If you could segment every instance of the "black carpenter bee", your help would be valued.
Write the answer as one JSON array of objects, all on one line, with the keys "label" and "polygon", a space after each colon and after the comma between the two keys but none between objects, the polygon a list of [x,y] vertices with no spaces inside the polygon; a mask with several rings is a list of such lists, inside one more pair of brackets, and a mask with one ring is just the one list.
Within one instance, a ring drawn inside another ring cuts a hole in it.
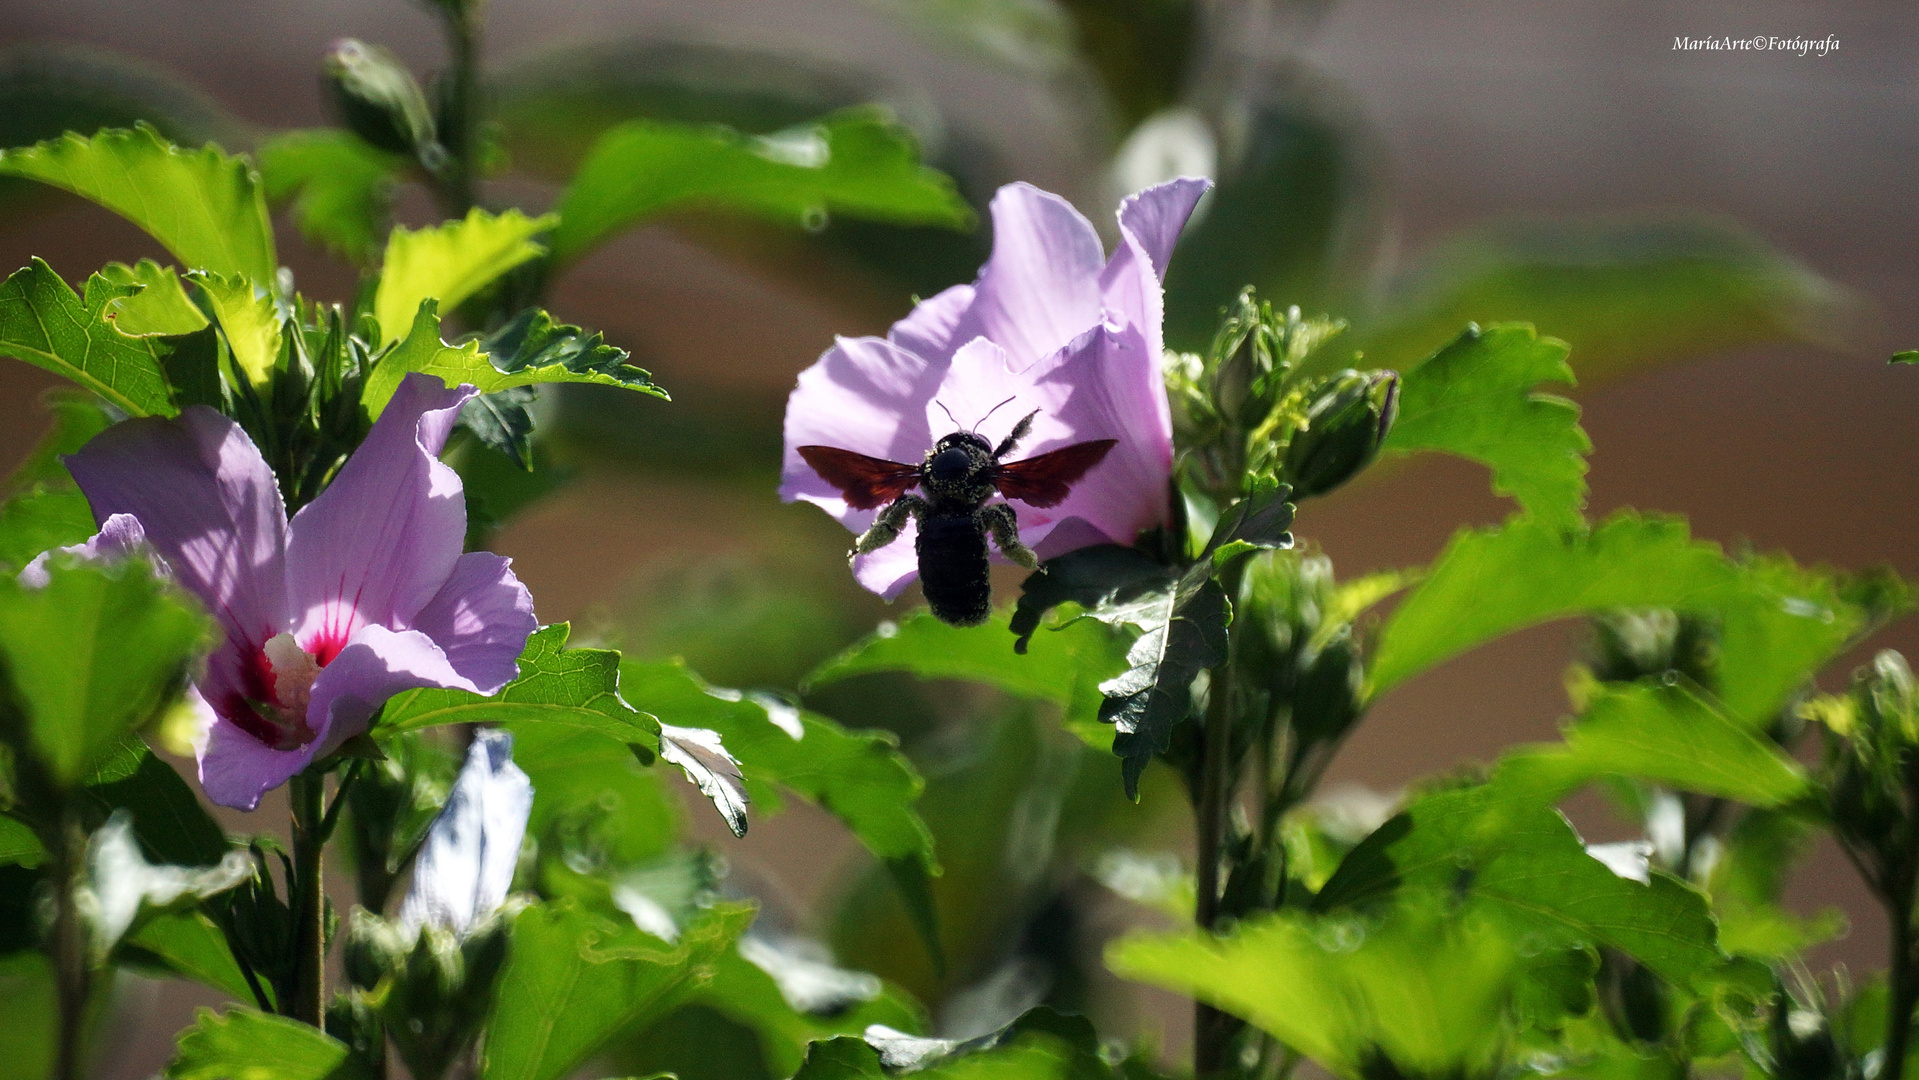
[{"label": "black carpenter bee", "polygon": [[[969,429],[942,436],[917,467],[827,446],[800,446],[796,452],[825,480],[839,489],[850,507],[864,510],[886,505],[869,529],[857,539],[851,555],[870,553],[894,541],[910,518],[918,523],[916,551],[924,595],[935,617],[955,626],[971,626],[984,622],[991,612],[987,534],[1008,559],[1031,570],[1037,566],[1037,557],[1019,540],[1016,514],[1008,503],[987,503],[995,493],[1041,508],[1057,507],[1067,496],[1071,486],[1104,458],[1118,440],[1106,439],[1078,443],[1017,462],[1000,463],[1030,431],[1035,411],[1023,418],[997,447]],[[908,493],[917,484],[927,497]]]}]

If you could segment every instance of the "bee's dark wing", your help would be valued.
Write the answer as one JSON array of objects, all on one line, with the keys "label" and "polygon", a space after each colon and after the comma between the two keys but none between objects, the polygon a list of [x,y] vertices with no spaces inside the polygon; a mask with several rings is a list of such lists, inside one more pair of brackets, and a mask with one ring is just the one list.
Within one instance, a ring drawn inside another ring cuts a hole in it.
[{"label": "bee's dark wing", "polygon": [[873,509],[896,500],[918,481],[917,467],[826,446],[810,445],[796,448],[799,455],[824,479],[842,492],[848,505],[855,509]]},{"label": "bee's dark wing", "polygon": [[1106,439],[1079,443],[1020,461],[999,466],[996,475],[997,488],[1009,499],[1017,499],[1037,508],[1050,508],[1063,502],[1069,493],[1070,486],[1101,461],[1118,440]]}]

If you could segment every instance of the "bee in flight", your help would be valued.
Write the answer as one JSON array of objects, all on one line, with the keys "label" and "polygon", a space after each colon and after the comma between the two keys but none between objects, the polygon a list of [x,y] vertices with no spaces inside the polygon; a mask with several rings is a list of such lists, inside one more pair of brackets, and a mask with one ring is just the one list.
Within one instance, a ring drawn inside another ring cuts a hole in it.
[{"label": "bee in flight", "polygon": [[[991,612],[987,534],[1008,559],[1029,569],[1037,568],[1037,557],[1019,540],[1016,514],[1010,503],[987,503],[995,493],[1041,508],[1055,507],[1066,499],[1071,486],[1104,458],[1118,440],[1089,440],[1016,462],[1001,462],[1030,431],[1036,411],[1021,419],[997,447],[971,430],[957,430],[939,439],[916,466],[819,445],[800,446],[796,451],[819,476],[841,491],[849,507],[862,510],[885,506],[869,529],[857,539],[851,555],[870,553],[894,541],[910,519],[919,525],[915,545],[923,591],[935,617],[955,626],[971,626],[984,622]],[[909,493],[917,485],[926,497]]]}]

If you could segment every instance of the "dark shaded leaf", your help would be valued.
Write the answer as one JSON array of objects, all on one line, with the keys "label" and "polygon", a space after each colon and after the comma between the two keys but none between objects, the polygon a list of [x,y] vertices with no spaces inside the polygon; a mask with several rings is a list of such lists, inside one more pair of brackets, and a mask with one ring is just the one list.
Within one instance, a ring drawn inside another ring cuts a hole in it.
[{"label": "dark shaded leaf", "polygon": [[88,828],[96,828],[118,809],[131,815],[134,834],[152,861],[177,866],[207,866],[219,863],[230,847],[223,831],[176,769],[135,740],[131,743],[134,765],[122,775],[89,784],[82,793]]},{"label": "dark shaded leaf", "polygon": [[231,951],[223,933],[206,916],[196,911],[165,912],[149,919],[122,939],[116,952],[118,962],[156,974],[192,980],[221,991],[237,1001],[255,1002],[254,995]]},{"label": "dark shaded leaf", "polygon": [[1014,650],[1023,654],[1046,612],[1069,601],[1089,610],[1111,597],[1167,582],[1174,571],[1136,549],[1108,544],[1077,549],[1043,563],[1040,570],[1023,581],[1021,595],[1008,623],[1016,638]]},{"label": "dark shaded leaf", "polygon": [[1148,763],[1169,747],[1174,727],[1190,715],[1192,683],[1200,672],[1224,662],[1227,654],[1227,627],[1231,620],[1231,603],[1217,582],[1206,576],[1195,584],[1183,579],[1177,586],[1129,605],[1123,615],[1110,615],[1097,610],[1091,614],[1105,621],[1123,620],[1139,627],[1142,632],[1127,654],[1128,669],[1099,687],[1106,696],[1099,719],[1115,724],[1114,753],[1123,759],[1123,777],[1128,797],[1137,799],[1139,779]]}]

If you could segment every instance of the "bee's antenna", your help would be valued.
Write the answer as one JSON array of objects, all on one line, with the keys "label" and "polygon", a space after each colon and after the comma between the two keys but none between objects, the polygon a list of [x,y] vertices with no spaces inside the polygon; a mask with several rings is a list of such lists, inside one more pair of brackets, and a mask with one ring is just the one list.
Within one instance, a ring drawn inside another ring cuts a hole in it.
[{"label": "bee's antenna", "polygon": [[971,431],[977,434],[977,429],[982,425],[1001,407],[1015,400],[1018,395],[1014,395],[1007,398],[994,406],[972,427]]},{"label": "bee's antenna", "polygon": [[953,423],[956,429],[961,426],[957,420],[946,406],[941,402],[935,399],[934,404],[942,409]]}]

